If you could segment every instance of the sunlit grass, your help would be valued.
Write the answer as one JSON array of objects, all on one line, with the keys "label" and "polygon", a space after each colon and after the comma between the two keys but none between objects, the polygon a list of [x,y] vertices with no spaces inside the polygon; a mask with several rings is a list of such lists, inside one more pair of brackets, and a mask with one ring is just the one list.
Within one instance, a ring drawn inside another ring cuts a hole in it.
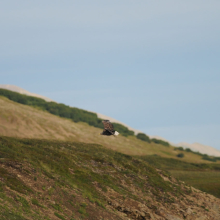
[{"label": "sunlit grass", "polygon": [[[122,153],[132,155],[152,155],[156,154],[168,158],[175,158],[182,161],[200,163],[212,163],[209,161],[202,160],[202,156],[197,155],[190,152],[184,152],[184,158],[177,158],[178,150],[173,150],[176,149],[172,146],[168,147],[158,144],[145,142],[136,138],[135,136],[124,137],[120,135],[117,137],[104,137],[98,134],[103,130],[88,125],[88,124],[82,122],[76,123],[68,119],[61,118],[38,109],[28,106],[16,103],[0,96],[0,135],[15,137],[27,138],[48,139],[70,141],[99,144]],[[216,162],[220,164],[220,161]]]}]

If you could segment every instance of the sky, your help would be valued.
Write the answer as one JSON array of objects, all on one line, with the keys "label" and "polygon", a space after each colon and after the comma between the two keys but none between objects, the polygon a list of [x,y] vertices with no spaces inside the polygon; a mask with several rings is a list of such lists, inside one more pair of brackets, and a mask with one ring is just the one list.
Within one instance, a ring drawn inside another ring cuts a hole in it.
[{"label": "sky", "polygon": [[174,143],[183,142],[192,143],[196,142],[214,147],[220,150],[220,15],[220,0],[191,0],[181,1],[175,0],[159,1],[109,0],[47,1],[9,0],[0,2],[0,84],[9,84],[18,86],[31,92],[46,96],[60,103],[100,113],[116,119],[149,135],[158,135]]}]

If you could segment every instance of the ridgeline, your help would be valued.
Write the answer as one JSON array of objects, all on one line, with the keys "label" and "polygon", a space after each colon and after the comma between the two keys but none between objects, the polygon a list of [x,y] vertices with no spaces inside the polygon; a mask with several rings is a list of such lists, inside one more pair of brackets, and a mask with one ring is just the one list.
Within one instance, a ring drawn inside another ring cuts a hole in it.
[{"label": "ridgeline", "polygon": [[[99,128],[103,128],[102,119],[98,118],[97,114],[81,109],[54,102],[48,102],[43,99],[31,96],[24,95],[19,93],[4,89],[0,89],[0,96],[3,96],[8,98],[8,99],[18,103],[30,106],[46,111],[50,113],[61,117],[70,119],[75,122],[85,122],[92,126]],[[115,130],[116,130],[122,135],[126,137],[129,136],[134,136],[134,132],[128,129],[128,128],[121,124],[115,123],[113,123]],[[143,141],[152,142],[164,145],[165,146],[169,146],[169,143],[161,140],[155,139],[156,138],[151,139],[145,134],[139,133],[141,134],[137,134],[137,138],[143,140]]]}]

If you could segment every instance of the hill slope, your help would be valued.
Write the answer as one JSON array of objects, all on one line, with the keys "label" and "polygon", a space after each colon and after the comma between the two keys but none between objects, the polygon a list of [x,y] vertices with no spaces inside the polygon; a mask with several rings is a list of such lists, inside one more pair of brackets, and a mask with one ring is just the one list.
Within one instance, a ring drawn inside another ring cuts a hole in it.
[{"label": "hill slope", "polygon": [[[168,147],[158,144],[152,143],[148,143],[138,139],[134,136],[122,137],[124,136],[114,137],[107,137],[99,135],[102,129],[96,128],[80,122],[76,123],[70,120],[61,118],[38,109],[13,102],[5,98],[0,96],[0,135],[15,137],[30,138],[66,140],[73,141],[80,141],[88,143],[95,143],[103,145],[111,149],[124,153],[134,155],[152,155],[156,154],[165,157],[178,159],[177,157],[178,151],[172,146]],[[185,157],[179,160],[190,162],[207,162],[209,161],[204,161],[200,155],[193,154],[189,152],[184,152]]]},{"label": "hill slope", "polygon": [[[152,165],[164,170],[168,170],[173,175],[194,186],[218,197],[220,197],[220,178],[219,169],[220,161],[215,159],[216,162],[210,158],[204,158],[207,160],[204,160],[202,155],[194,154],[195,153],[180,150],[171,146],[167,147],[159,144],[145,142],[138,139],[134,136],[124,137],[125,136],[113,137],[104,137],[98,134],[103,130],[90,126],[85,123],[75,123],[70,120],[58,117],[38,109],[13,102],[4,97],[0,97],[0,135],[15,137],[60,140],[74,141],[88,143],[94,143],[102,145],[110,149],[116,150],[119,152],[131,155],[138,155]],[[184,154],[183,159],[176,156],[180,154]],[[196,170],[197,175],[194,174]]]},{"label": "hill slope", "polygon": [[[216,156],[216,157],[220,156],[220,151],[212,147],[203,145],[198,143],[188,144],[190,143],[181,142],[183,143],[174,144],[168,141],[163,138],[156,136],[150,136],[151,139],[155,138],[161,140],[163,140],[170,143],[170,145],[177,146],[181,146],[185,148],[189,148],[194,151],[199,152],[203,154],[207,154],[212,156]],[[30,96],[41,98],[45,100],[46,101],[52,101],[52,100],[48,98],[37,94],[31,93],[17,86],[11,85],[0,85],[0,88],[6,89],[12,91],[14,91],[18,93],[23,94]],[[99,113],[94,113],[97,114],[98,118],[102,119],[106,119],[111,120],[111,121],[124,126],[126,128],[133,132],[137,135],[138,133],[142,133],[142,132],[136,129],[134,129],[123,123],[115,119],[104,115]],[[127,134],[127,131],[126,132]]]},{"label": "hill slope", "polygon": [[116,220],[123,219],[152,219],[156,220],[209,219],[218,220],[220,217],[220,200],[212,196],[188,186],[182,182],[178,181],[165,173],[152,167],[142,160],[137,159],[108,149],[96,144],[89,144],[77,142],[67,142],[31,139],[19,139],[4,137],[0,137],[0,172],[1,176],[0,181],[0,217],[5,220],[14,219],[54,219],[58,220],[83,219],[93,220],[102,219]]}]

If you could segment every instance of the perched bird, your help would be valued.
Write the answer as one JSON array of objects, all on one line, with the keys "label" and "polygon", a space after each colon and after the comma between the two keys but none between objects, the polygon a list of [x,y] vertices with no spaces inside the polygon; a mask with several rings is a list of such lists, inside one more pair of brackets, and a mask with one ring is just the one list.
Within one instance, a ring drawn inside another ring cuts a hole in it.
[{"label": "perched bird", "polygon": [[108,136],[112,135],[116,136],[119,135],[119,132],[115,131],[112,123],[108,120],[103,120],[102,122],[104,126],[104,129],[102,133],[99,134],[102,135],[106,135]]}]

